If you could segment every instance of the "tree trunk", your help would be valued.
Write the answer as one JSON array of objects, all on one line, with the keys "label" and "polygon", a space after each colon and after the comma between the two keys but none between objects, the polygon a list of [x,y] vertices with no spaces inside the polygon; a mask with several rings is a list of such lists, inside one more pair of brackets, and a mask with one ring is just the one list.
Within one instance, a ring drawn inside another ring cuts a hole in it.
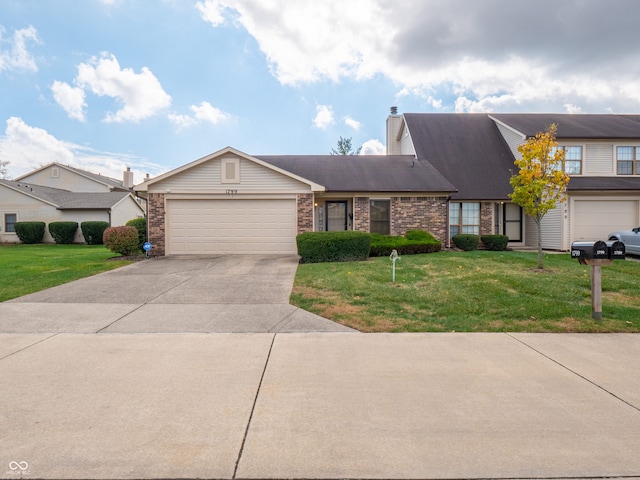
[{"label": "tree trunk", "polygon": [[538,249],[537,256],[537,264],[538,262],[537,268],[539,269],[543,269],[543,259],[542,246],[541,223],[541,219],[536,219],[537,231],[537,245]]}]

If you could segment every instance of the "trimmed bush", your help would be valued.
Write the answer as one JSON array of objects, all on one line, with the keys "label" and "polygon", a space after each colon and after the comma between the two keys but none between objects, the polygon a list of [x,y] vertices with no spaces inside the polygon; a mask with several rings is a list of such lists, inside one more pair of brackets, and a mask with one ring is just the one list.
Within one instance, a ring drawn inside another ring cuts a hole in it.
[{"label": "trimmed bush", "polygon": [[370,257],[389,256],[394,249],[401,255],[421,254],[437,252],[441,250],[442,245],[440,241],[436,240],[430,233],[422,230],[416,230],[407,232],[406,236],[372,235],[372,239],[370,253]]},{"label": "trimmed bush", "polygon": [[104,221],[86,221],[81,223],[80,227],[84,238],[86,243],[90,245],[96,245],[103,244],[103,234],[105,230],[109,227],[109,223]]},{"label": "trimmed bush", "polygon": [[147,224],[145,218],[136,218],[130,220],[126,222],[125,226],[132,226],[136,228],[138,232],[139,245],[139,249],[142,250],[142,246],[147,240]]},{"label": "trimmed bush", "polygon": [[509,240],[508,236],[504,235],[481,235],[481,241],[484,245],[487,250],[497,251],[501,251],[506,250]]},{"label": "trimmed bush", "polygon": [[452,240],[456,247],[462,250],[466,251],[470,251],[477,250],[480,238],[479,235],[469,234],[457,234],[452,237]]},{"label": "trimmed bush", "polygon": [[31,244],[42,243],[46,226],[45,222],[33,221],[35,222],[19,222],[15,223],[15,232],[22,243],[27,244]]},{"label": "trimmed bush", "polygon": [[128,256],[139,251],[138,245],[139,241],[138,234],[138,230],[132,226],[118,226],[116,227],[110,227],[105,230],[103,236],[103,242],[106,247],[113,252],[124,256]]},{"label": "trimmed bush", "polygon": [[67,222],[63,221],[61,222],[53,222],[49,223],[48,228],[49,232],[57,244],[72,244],[76,233],[78,229],[78,222]]},{"label": "trimmed bush", "polygon": [[333,262],[365,260],[368,259],[371,242],[371,235],[365,232],[351,231],[342,231],[338,232],[311,232],[299,234],[296,239],[298,251],[302,263],[310,263]]}]

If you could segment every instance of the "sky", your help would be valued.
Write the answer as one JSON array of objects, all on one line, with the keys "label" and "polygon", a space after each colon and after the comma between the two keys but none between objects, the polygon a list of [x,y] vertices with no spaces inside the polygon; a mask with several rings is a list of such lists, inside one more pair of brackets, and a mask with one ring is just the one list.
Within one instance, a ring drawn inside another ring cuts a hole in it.
[{"label": "sky", "polygon": [[392,105],[401,113],[463,113],[467,112],[526,113],[640,113],[640,2],[636,0],[63,0],[0,0],[0,160],[8,161],[8,178],[14,178],[54,161],[120,179],[126,166],[132,169],[136,184],[147,174],[155,176],[230,146],[249,154],[328,154],[342,136],[368,154],[385,154],[385,122]]}]

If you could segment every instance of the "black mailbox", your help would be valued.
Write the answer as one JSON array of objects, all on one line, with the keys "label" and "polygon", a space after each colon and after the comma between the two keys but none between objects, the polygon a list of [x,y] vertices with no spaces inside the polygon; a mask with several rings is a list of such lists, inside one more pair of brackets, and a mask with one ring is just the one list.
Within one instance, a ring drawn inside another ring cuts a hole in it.
[{"label": "black mailbox", "polygon": [[588,259],[609,259],[609,248],[606,242],[597,240],[599,241],[584,241],[572,243],[571,250],[571,257],[583,260]]},{"label": "black mailbox", "polygon": [[606,242],[608,248],[609,254],[609,258],[613,260],[624,260],[626,252],[624,243],[619,241],[613,241],[611,240]]}]

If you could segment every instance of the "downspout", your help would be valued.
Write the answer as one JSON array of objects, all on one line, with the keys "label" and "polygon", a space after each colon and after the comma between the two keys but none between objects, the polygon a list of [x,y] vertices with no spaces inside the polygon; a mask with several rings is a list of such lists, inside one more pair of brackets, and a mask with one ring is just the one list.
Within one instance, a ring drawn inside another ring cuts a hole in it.
[{"label": "downspout", "polygon": [[445,244],[447,248],[451,248],[450,240],[450,230],[449,226],[450,214],[450,201],[452,197],[450,193],[447,198],[446,205],[446,212],[445,219],[446,217],[445,234]]}]

